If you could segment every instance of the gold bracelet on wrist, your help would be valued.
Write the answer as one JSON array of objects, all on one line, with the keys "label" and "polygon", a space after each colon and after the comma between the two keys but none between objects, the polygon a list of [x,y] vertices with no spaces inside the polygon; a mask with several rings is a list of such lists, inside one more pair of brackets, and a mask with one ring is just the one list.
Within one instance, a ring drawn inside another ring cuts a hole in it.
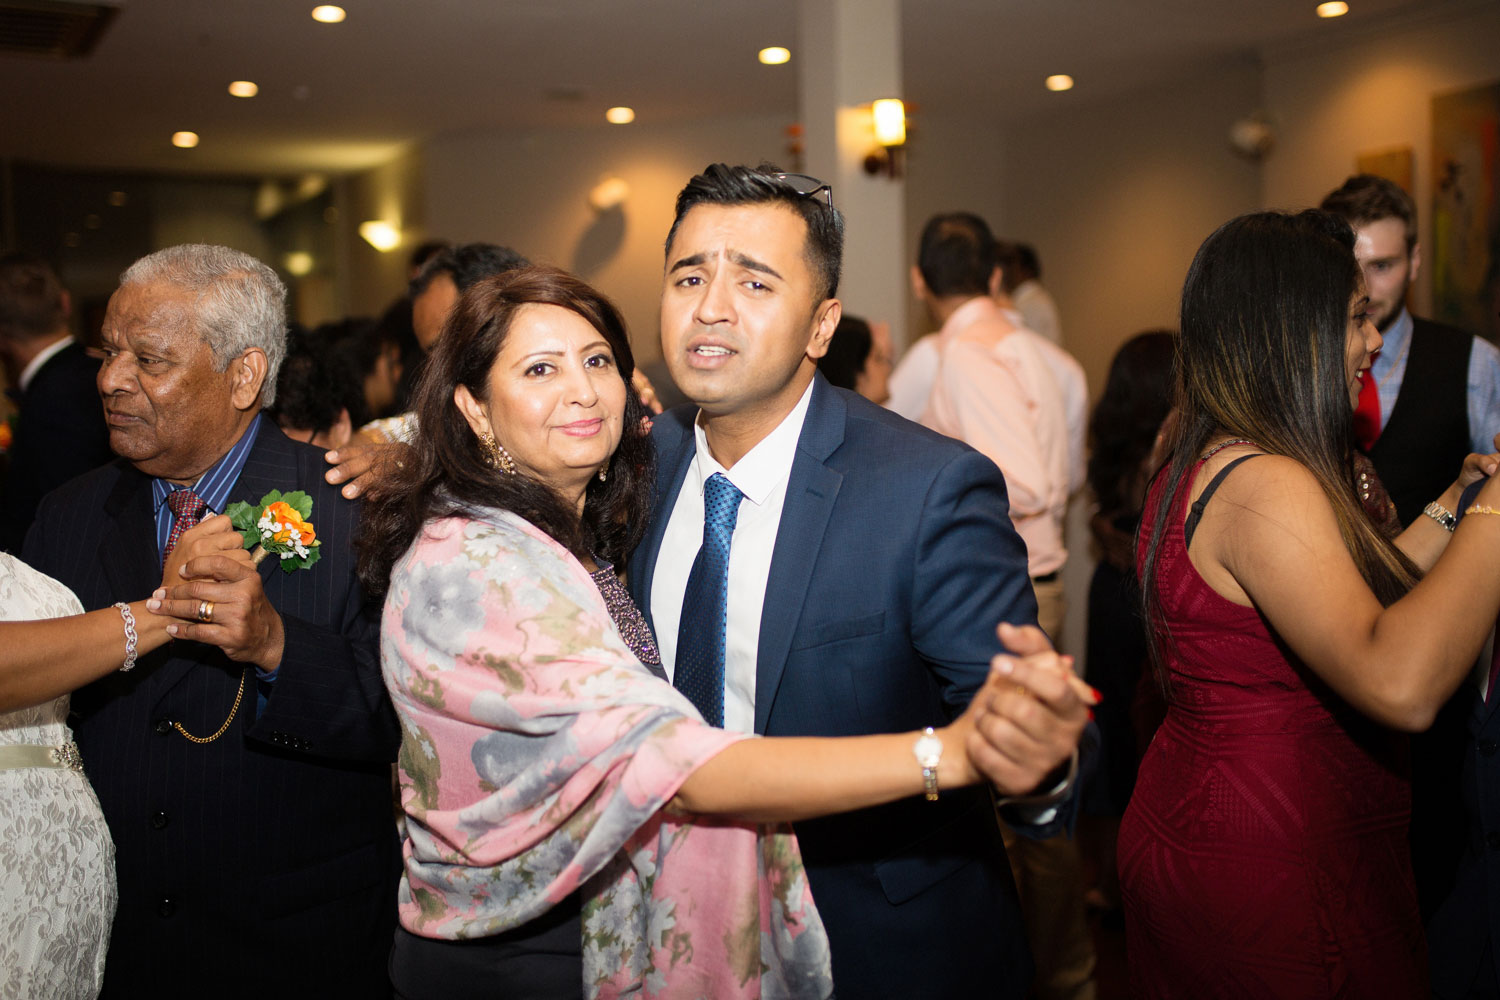
[{"label": "gold bracelet on wrist", "polygon": [[1487,505],[1475,504],[1464,510],[1465,515],[1474,514],[1481,514],[1500,515],[1500,509]]}]

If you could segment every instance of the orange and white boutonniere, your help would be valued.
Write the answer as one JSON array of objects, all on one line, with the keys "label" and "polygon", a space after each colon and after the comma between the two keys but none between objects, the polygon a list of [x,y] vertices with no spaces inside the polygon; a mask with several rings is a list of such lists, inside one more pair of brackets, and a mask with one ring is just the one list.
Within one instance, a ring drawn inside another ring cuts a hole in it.
[{"label": "orange and white boutonniere", "polygon": [[244,547],[250,551],[257,566],[269,553],[279,556],[281,570],[288,573],[313,565],[320,557],[320,544],[310,520],[313,501],[305,492],[295,491],[284,494],[274,489],[262,498],[258,506],[242,502],[230,503],[225,512],[244,539]]}]

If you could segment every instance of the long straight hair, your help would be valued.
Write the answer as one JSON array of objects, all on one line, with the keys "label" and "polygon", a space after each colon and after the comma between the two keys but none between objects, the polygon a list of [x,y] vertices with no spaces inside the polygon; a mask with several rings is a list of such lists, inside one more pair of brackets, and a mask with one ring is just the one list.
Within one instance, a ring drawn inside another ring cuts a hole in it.
[{"label": "long straight hair", "polygon": [[1421,574],[1417,567],[1374,527],[1358,501],[1352,469],[1352,417],[1345,364],[1349,305],[1360,281],[1352,231],[1342,219],[1319,210],[1294,213],[1264,212],[1241,216],[1220,227],[1199,247],[1183,288],[1175,381],[1176,437],[1170,462],[1160,474],[1168,477],[1150,522],[1141,524],[1147,540],[1142,569],[1142,601],[1158,678],[1166,687],[1165,661],[1172,639],[1165,624],[1157,580],[1160,552],[1174,503],[1189,486],[1187,473],[1215,435],[1226,434],[1251,440],[1264,452],[1297,460],[1313,474],[1333,507],[1342,539],[1366,583],[1386,607],[1409,591]]}]

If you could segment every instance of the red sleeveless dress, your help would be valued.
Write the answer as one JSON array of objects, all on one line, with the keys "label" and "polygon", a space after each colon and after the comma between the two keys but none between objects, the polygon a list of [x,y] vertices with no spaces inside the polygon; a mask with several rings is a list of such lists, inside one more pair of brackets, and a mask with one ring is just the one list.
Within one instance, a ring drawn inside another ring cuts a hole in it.
[{"label": "red sleeveless dress", "polygon": [[[1183,526],[1188,491],[1184,488],[1172,512],[1158,559],[1157,593],[1176,648],[1167,652],[1171,691],[1166,719],[1146,754],[1119,833],[1118,858],[1124,900],[1131,995],[1143,998],[1400,998],[1429,996],[1425,949],[1407,842],[1410,801],[1405,739],[1357,714],[1282,646],[1258,611],[1226,601],[1205,583],[1187,557]],[[1150,524],[1164,491],[1164,476],[1151,489],[1142,525]]]}]

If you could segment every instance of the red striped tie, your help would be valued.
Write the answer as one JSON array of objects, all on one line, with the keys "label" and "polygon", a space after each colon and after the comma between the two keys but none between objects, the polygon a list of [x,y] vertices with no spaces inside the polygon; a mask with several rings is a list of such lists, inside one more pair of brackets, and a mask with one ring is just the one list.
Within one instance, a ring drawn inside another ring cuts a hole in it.
[{"label": "red striped tie", "polygon": [[181,489],[168,494],[166,501],[174,516],[174,521],[170,530],[162,560],[175,548],[183,532],[199,523],[206,508],[206,502],[191,489]]}]

